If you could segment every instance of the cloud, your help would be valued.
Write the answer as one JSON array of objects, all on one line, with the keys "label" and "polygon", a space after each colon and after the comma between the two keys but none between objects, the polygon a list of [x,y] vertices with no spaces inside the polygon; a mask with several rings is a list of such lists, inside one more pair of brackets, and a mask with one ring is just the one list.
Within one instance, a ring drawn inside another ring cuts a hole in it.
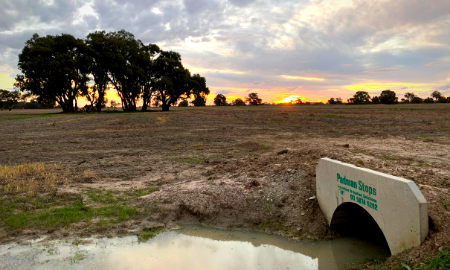
[{"label": "cloud", "polygon": [[298,80],[315,81],[323,81],[326,79],[322,78],[308,77],[292,76],[285,75],[281,75],[281,77],[292,80]]},{"label": "cloud", "polygon": [[426,67],[431,66],[441,65],[444,63],[438,62],[430,62],[432,63],[428,63],[423,66],[428,66]]},{"label": "cloud", "polygon": [[387,73],[394,72],[398,72],[401,70],[389,69],[375,69],[373,70],[367,70],[363,72],[366,73]]},{"label": "cloud", "polygon": [[414,91],[424,93],[444,85],[443,81],[449,78],[450,32],[450,7],[447,0],[433,0],[432,4],[422,0],[373,1],[357,0],[257,0],[151,0],[147,1],[139,0],[69,0],[65,1],[23,0],[3,0],[0,12],[0,73],[12,78],[17,74],[17,57],[26,41],[36,32],[40,35],[68,33],[82,39],[90,32],[97,30],[116,31],[124,29],[134,34],[145,43],[156,43],[163,49],[181,52],[184,65],[193,73],[199,73],[206,78],[210,89],[231,91],[235,96],[250,91],[258,91],[264,94],[267,101],[283,99],[288,94],[312,97],[326,100],[330,89],[341,91],[344,99],[356,89],[368,89],[377,93],[381,88]]}]

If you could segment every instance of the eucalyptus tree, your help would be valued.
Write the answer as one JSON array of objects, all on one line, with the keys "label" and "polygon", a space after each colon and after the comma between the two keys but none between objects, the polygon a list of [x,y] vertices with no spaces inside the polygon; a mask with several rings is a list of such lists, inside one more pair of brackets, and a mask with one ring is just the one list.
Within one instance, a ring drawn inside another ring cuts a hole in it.
[{"label": "eucalyptus tree", "polygon": [[143,54],[142,65],[144,72],[142,87],[142,98],[143,102],[142,111],[146,111],[149,105],[150,107],[153,94],[153,86],[155,83],[157,78],[157,74],[156,69],[155,60],[159,55],[161,51],[157,45],[153,44],[149,44],[143,48]]},{"label": "eucalyptus tree", "polygon": [[110,54],[108,49],[109,43],[105,31],[97,31],[88,35],[85,41],[88,47],[89,67],[90,74],[93,76],[94,86],[87,88],[85,92],[83,93],[91,103],[94,107],[95,105],[97,111],[100,112],[105,101],[106,91],[108,87],[109,82],[108,69],[110,62]]},{"label": "eucalyptus tree", "polygon": [[181,62],[181,57],[179,53],[171,51],[161,51],[160,55],[154,62],[156,74],[155,83],[154,81],[152,89],[154,92],[154,98],[160,102],[161,102],[162,111],[168,111],[171,106],[176,104],[180,98],[186,98],[190,96],[193,84],[189,70],[184,68]]},{"label": "eucalyptus tree", "polygon": [[89,61],[87,56],[85,43],[81,39],[77,39],[71,35],[67,34],[63,34],[54,36],[48,35],[44,37],[34,34],[32,38],[28,40],[19,56],[18,68],[23,73],[16,76],[16,80],[15,87],[21,91],[29,92],[37,96],[41,99],[48,99],[56,101],[62,108],[64,112],[77,112],[77,98],[82,95],[87,86],[89,79]]},{"label": "eucalyptus tree", "polygon": [[207,95],[211,94],[209,89],[206,85],[206,81],[205,77],[200,76],[200,74],[195,74],[191,76],[192,84],[192,90],[193,100],[191,103],[195,106],[205,106],[206,104]]},{"label": "eucalyptus tree", "polygon": [[222,94],[217,94],[215,98],[214,99],[214,104],[217,106],[226,106],[227,104],[226,100],[226,96]]},{"label": "eucalyptus tree", "polygon": [[142,86],[146,78],[143,64],[143,60],[147,54],[146,51],[146,47],[140,40],[136,40],[133,34],[123,30],[116,32],[110,32],[106,34],[106,42],[105,53],[108,58],[108,79],[115,89],[122,102],[122,109],[125,111],[136,111],[137,103],[140,98],[142,90]]}]

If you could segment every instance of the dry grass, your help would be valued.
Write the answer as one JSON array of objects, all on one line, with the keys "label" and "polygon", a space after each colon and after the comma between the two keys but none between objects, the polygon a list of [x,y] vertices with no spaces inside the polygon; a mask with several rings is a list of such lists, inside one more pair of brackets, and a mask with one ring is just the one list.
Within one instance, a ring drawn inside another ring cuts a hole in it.
[{"label": "dry grass", "polygon": [[59,185],[68,184],[69,180],[63,176],[61,171],[62,169],[60,166],[52,164],[34,163],[29,163],[12,166],[4,165],[6,166],[0,166],[0,193],[14,194],[21,193],[27,193],[35,196],[36,192],[42,191],[46,192],[54,190]]}]

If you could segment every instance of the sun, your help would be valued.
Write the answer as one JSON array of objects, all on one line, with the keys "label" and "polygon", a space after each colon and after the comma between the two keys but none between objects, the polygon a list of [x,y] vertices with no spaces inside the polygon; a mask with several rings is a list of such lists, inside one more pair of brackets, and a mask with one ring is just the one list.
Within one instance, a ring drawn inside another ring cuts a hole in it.
[{"label": "sun", "polygon": [[282,100],[274,102],[277,103],[293,103],[297,102],[298,98],[299,99],[303,100],[304,98],[300,96],[289,96]]}]

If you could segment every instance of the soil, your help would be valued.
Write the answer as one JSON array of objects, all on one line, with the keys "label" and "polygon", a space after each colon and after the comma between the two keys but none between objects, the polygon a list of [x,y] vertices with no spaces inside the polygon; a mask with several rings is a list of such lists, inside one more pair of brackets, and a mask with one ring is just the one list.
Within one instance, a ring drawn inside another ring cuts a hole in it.
[{"label": "soil", "polygon": [[[0,112],[0,165],[12,165],[38,162],[61,165],[71,180],[71,184],[59,186],[58,193],[81,194],[85,203],[90,204],[86,191],[93,188],[125,192],[131,189],[156,187],[155,191],[128,201],[129,205],[137,208],[141,214],[132,219],[95,232],[83,230],[89,225],[84,221],[50,231],[33,228],[12,235],[6,228],[1,228],[0,243],[22,241],[44,235],[54,238],[100,235],[129,234],[143,229],[162,228],[175,228],[180,224],[191,223],[268,232],[295,239],[323,239],[337,236],[327,225],[315,198],[315,168],[320,158],[326,157],[406,178],[415,181],[429,203],[430,232],[422,246],[391,257],[381,267],[389,269],[400,261],[413,265],[436,253],[439,248],[450,244],[450,143],[450,104],[428,104],[424,105],[378,105],[356,106],[343,105],[212,107],[194,108],[173,108],[168,112],[77,114],[59,114],[48,117],[38,117],[42,114],[59,111],[17,110]],[[363,266],[375,269],[373,264]]]}]

